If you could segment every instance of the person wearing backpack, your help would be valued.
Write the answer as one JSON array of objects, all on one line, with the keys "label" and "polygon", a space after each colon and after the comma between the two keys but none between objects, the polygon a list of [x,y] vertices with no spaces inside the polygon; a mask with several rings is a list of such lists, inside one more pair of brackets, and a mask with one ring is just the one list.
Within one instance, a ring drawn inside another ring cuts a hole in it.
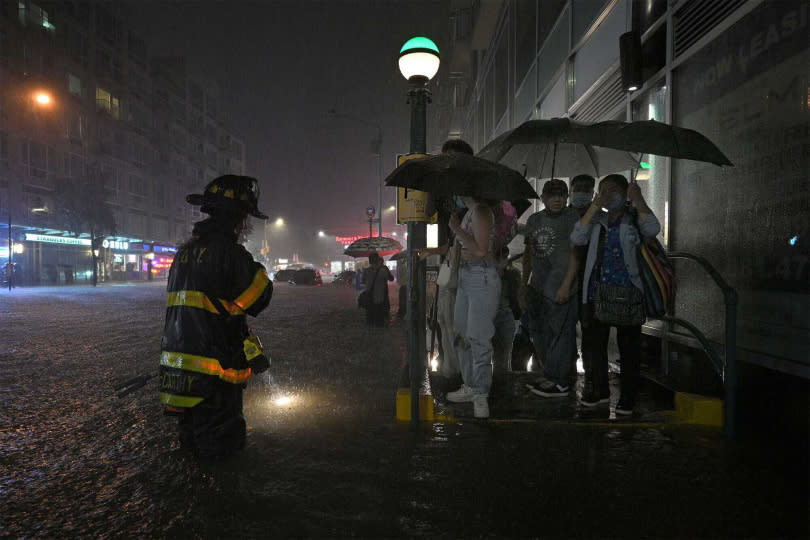
[{"label": "person wearing backpack", "polygon": [[[581,404],[585,407],[593,407],[610,401],[606,348],[611,327],[617,328],[617,340],[621,357],[620,397],[615,409],[616,415],[632,415],[635,406],[640,376],[640,360],[641,326],[645,320],[643,283],[639,272],[638,247],[643,238],[654,238],[660,230],[660,223],[645,201],[637,183],[629,184],[624,175],[612,174],[601,180],[597,195],[588,209],[575,225],[570,238],[573,245],[588,246],[583,283],[582,301],[588,313],[585,319],[583,340],[591,347],[591,362],[586,364],[586,379],[593,382],[593,388],[582,397]],[[627,204],[628,200],[637,210],[637,226]]]}]

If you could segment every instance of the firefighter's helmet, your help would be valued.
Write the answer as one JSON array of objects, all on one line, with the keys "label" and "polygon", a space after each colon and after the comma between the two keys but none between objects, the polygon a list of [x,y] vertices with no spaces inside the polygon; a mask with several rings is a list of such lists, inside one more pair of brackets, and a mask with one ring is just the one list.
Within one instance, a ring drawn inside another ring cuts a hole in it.
[{"label": "firefighter's helmet", "polygon": [[248,176],[230,175],[223,175],[211,181],[206,187],[203,194],[191,194],[186,197],[186,201],[193,205],[201,206],[201,211],[210,214],[220,209],[247,213],[259,219],[265,219],[269,217],[258,210],[259,188],[257,179]]}]

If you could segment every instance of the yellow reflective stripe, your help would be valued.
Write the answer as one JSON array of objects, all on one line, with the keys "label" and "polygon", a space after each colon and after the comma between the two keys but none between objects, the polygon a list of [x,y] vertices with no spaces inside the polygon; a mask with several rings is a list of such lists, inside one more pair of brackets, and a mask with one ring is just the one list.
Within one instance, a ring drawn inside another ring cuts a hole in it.
[{"label": "yellow reflective stripe", "polygon": [[235,384],[239,384],[248,380],[251,375],[251,369],[247,368],[239,370],[231,368],[227,369],[223,369],[217,359],[202,356],[176,352],[164,351],[161,354],[160,364],[167,367],[205,374],[215,376],[227,382]]},{"label": "yellow reflective stripe", "polygon": [[243,310],[247,310],[251,305],[257,301],[269,283],[269,277],[264,269],[260,269],[256,274],[250,286],[238,297],[233,302]]},{"label": "yellow reflective stripe", "polygon": [[167,296],[167,307],[181,306],[199,308],[216,314],[220,313],[206,295],[200,291],[177,291],[175,292],[169,292]]},{"label": "yellow reflective stripe", "polygon": [[164,404],[172,406],[189,408],[195,406],[203,400],[203,398],[183,396],[179,396],[166,393],[160,393],[160,399]]}]

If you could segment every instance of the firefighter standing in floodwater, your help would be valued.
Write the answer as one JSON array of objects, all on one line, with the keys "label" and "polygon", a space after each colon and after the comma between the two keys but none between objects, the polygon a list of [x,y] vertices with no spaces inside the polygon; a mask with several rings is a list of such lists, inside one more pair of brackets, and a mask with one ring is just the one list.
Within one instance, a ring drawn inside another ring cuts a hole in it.
[{"label": "firefighter standing in floodwater", "polygon": [[269,365],[260,345],[247,326],[246,315],[257,316],[270,302],[273,286],[263,266],[255,261],[238,241],[250,215],[264,220],[268,217],[257,210],[258,186],[256,179],[247,176],[225,175],[210,181],[203,194],[188,195],[187,201],[211,216],[195,224],[191,240],[179,248],[169,273],[167,307],[160,362],[160,396],[167,414],[177,415],[180,443],[202,457],[221,458],[244,446],[246,427],[242,412],[242,392],[251,374],[266,370]]}]

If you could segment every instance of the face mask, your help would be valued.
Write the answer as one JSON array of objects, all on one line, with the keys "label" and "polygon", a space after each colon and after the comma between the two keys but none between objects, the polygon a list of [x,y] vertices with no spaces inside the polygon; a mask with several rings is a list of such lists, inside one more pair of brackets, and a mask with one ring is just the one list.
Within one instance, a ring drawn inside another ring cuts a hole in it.
[{"label": "face mask", "polygon": [[606,205],[606,208],[611,211],[617,210],[622,207],[625,201],[624,197],[617,193],[611,199]]},{"label": "face mask", "polygon": [[454,196],[454,201],[457,208],[466,208],[466,206],[463,200],[458,196]]},{"label": "face mask", "polygon": [[590,205],[592,201],[592,193],[580,192],[573,192],[570,197],[571,205],[576,208],[584,208]]}]

